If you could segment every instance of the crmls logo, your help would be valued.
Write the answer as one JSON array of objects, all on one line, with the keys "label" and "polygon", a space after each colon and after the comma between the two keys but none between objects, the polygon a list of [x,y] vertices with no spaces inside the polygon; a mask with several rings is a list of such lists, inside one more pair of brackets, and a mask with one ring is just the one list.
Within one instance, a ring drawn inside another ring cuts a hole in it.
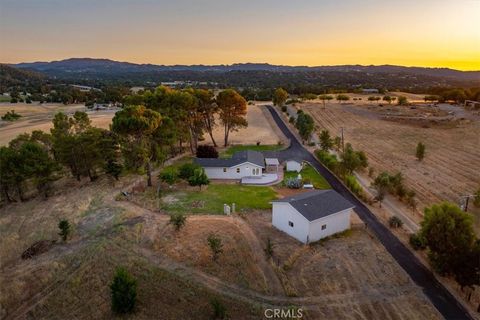
[{"label": "crmls logo", "polygon": [[303,310],[301,309],[279,309],[273,308],[275,309],[265,309],[264,314],[264,316],[268,319],[301,319],[303,316]]}]

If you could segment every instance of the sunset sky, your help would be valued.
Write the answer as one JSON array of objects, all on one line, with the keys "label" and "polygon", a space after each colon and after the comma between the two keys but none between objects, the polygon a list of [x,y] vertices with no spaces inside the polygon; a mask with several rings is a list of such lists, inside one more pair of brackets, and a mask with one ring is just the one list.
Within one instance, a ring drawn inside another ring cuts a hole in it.
[{"label": "sunset sky", "polygon": [[228,64],[240,62],[263,62],[291,65],[389,64],[413,66],[448,67],[464,70],[480,70],[480,0],[363,0],[288,0],[168,0],[0,0],[0,62],[9,63],[58,60],[73,57],[86,57],[103,58],[140,63],[169,64]]}]

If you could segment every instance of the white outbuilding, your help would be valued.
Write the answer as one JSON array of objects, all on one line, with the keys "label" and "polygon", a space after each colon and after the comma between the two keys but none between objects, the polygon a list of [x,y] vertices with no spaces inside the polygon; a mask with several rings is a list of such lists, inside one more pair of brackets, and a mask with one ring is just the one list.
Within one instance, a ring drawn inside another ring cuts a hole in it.
[{"label": "white outbuilding", "polygon": [[302,161],[300,160],[293,159],[289,159],[285,161],[285,168],[287,172],[300,172],[302,169]]},{"label": "white outbuilding", "polygon": [[334,190],[316,190],[303,193],[277,200],[272,201],[272,225],[300,241],[304,243],[314,242],[333,234],[341,232],[350,228],[350,217],[354,206]]}]

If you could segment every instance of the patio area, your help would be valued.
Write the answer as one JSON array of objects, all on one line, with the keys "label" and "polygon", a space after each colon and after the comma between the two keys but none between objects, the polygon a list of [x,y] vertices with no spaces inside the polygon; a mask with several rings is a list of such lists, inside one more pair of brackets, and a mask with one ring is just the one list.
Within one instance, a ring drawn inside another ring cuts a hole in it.
[{"label": "patio area", "polygon": [[261,175],[263,176],[251,177],[245,177],[241,179],[241,183],[243,184],[252,185],[268,185],[275,184],[279,182],[283,179],[280,179],[278,174],[274,173],[265,173]]}]

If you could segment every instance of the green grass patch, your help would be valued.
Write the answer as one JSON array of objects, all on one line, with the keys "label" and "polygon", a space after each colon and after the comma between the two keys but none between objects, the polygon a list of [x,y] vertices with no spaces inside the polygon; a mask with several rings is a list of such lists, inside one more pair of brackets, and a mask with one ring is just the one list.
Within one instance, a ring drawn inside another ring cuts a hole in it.
[{"label": "green grass patch", "polygon": [[[304,166],[304,167],[300,173],[305,183],[309,182],[313,185],[315,189],[331,189],[331,187],[324,177],[317,172],[311,165],[308,164]],[[285,172],[284,175],[284,181],[285,181],[290,178],[295,178],[299,175],[298,174],[297,172]]]},{"label": "green grass patch", "polygon": [[281,144],[276,145],[240,145],[232,146],[227,149],[226,150],[221,152],[219,156],[223,158],[228,158],[232,156],[235,153],[239,151],[249,150],[260,151],[258,152],[265,151],[277,151],[283,149],[285,146]]},{"label": "green grass patch", "polygon": [[162,196],[171,198],[166,204],[163,200],[162,209],[172,212],[181,212],[199,214],[223,214],[223,205],[235,203],[237,212],[247,212],[256,209],[270,209],[271,206],[269,202],[277,198],[277,194],[273,188],[265,186],[250,186],[219,184],[213,184],[199,191],[198,189],[194,190],[167,193]]}]

